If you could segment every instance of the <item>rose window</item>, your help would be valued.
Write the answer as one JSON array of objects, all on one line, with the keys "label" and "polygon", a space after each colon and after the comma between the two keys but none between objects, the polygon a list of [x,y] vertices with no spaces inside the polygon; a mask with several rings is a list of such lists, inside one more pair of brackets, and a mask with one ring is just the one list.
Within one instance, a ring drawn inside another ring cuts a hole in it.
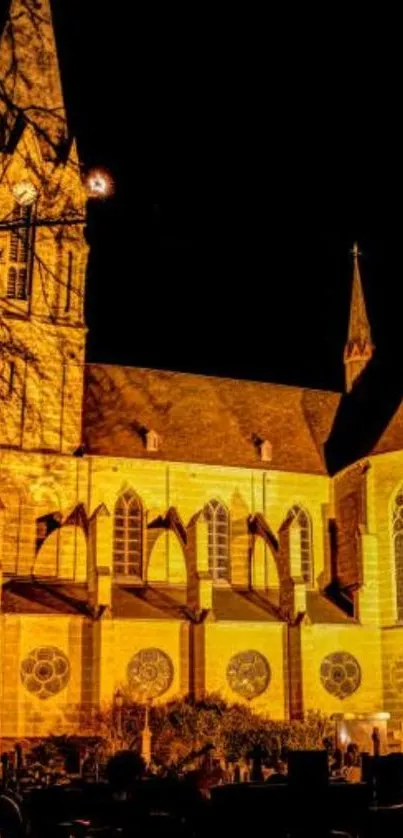
[{"label": "rose window", "polygon": [[24,686],[27,690],[41,699],[46,699],[55,695],[65,688],[70,678],[70,665],[68,659],[64,653],[56,647],[50,646],[39,647],[31,651],[21,664],[21,679]]},{"label": "rose window", "polygon": [[361,670],[358,662],[351,654],[344,652],[336,652],[328,655],[322,662],[320,669],[320,676],[323,687],[331,694],[338,698],[343,699],[351,695],[357,690],[360,685],[361,679]]},{"label": "rose window", "polygon": [[249,650],[235,655],[230,659],[227,669],[227,680],[231,689],[239,694],[244,698],[250,700],[262,694],[267,688],[270,682],[271,674],[269,663],[263,655],[256,651]]},{"label": "rose window", "polygon": [[172,662],[168,655],[160,649],[154,648],[147,648],[140,651],[132,657],[127,668],[127,672],[130,689],[140,701],[155,698],[166,692],[172,684],[174,671]]}]

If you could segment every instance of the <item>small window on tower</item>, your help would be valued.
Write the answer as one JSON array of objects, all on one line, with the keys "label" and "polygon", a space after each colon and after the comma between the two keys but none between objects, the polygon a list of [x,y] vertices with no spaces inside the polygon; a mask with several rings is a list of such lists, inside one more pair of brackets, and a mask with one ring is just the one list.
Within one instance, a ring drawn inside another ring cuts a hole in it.
[{"label": "small window on tower", "polygon": [[0,397],[4,399],[11,396],[14,390],[15,382],[15,362],[6,359],[0,362]]},{"label": "small window on tower", "polygon": [[1,231],[0,232],[0,265],[6,263],[7,261],[7,237],[5,233]]},{"label": "small window on tower", "polygon": [[27,272],[26,268],[20,268],[17,275],[16,292],[16,299],[23,300],[27,299]]},{"label": "small window on tower", "polygon": [[26,268],[20,268],[18,269],[11,267],[8,272],[7,287],[7,297],[10,299],[27,300],[27,272]]},{"label": "small window on tower", "polygon": [[23,207],[16,204],[13,211],[12,217],[13,227],[10,234],[8,257],[9,266],[7,276],[7,280],[6,295],[8,299],[26,300],[28,296],[28,274],[30,231],[31,207],[27,206]]},{"label": "small window on tower", "polygon": [[7,285],[7,298],[16,298],[16,292],[17,272],[15,268],[11,267],[8,272]]},{"label": "small window on tower", "polygon": [[73,277],[73,254],[70,250],[68,253],[67,270],[66,294],[65,307],[65,313],[70,312],[71,304],[72,279]]}]

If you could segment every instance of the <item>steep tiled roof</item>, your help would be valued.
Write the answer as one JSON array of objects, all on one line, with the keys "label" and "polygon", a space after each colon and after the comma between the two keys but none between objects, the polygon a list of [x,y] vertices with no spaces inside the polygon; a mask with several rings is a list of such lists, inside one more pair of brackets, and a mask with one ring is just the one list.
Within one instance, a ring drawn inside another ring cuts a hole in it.
[{"label": "steep tiled roof", "polygon": [[[3,613],[79,615],[92,618],[94,614],[88,602],[88,590],[86,584],[44,582],[12,579],[7,581],[3,587],[2,604]],[[146,620],[187,620],[196,617],[186,605],[187,592],[185,588],[146,586],[141,587],[112,585],[112,617]],[[213,589],[213,604],[212,611],[214,619],[223,621],[274,622],[282,621],[278,610],[279,592],[277,588],[269,591],[263,596],[256,591],[241,591],[226,587]],[[307,596],[307,614],[312,623],[354,623],[331,601],[316,591],[308,591]]]},{"label": "steep tiled roof", "polygon": [[[145,458],[265,469],[269,465],[260,459],[259,441],[268,440],[273,447],[270,468],[317,474],[326,473],[322,447],[329,434],[340,398],[339,394],[295,387],[148,369],[102,365],[88,365],[86,372],[86,390],[84,414],[84,440],[89,453],[121,457]],[[159,450],[153,454],[145,449],[145,434],[150,430],[156,431],[162,439]]]},{"label": "steep tiled roof", "polygon": [[[219,588],[213,590],[213,613],[216,620],[231,621],[264,622],[278,622],[282,620],[279,610],[279,590],[275,589],[268,591],[263,595],[254,590],[240,591],[228,588]],[[307,591],[307,602],[306,613],[311,623],[334,624],[355,622],[328,598],[324,596],[318,591]]]},{"label": "steep tiled roof", "polygon": [[371,454],[378,454],[401,450],[403,449],[403,401],[402,401],[382,434],[370,453]]},{"label": "steep tiled roof", "polygon": [[186,604],[186,589],[167,588],[124,586],[114,585],[112,591],[112,611],[113,617],[122,618],[159,620],[157,619],[186,619],[187,615]]},{"label": "steep tiled roof", "polygon": [[278,598],[278,592],[276,591],[264,597],[252,591],[236,591],[230,588],[218,588],[213,590],[213,612],[215,620],[230,621],[265,622],[281,622],[275,603]]},{"label": "steep tiled roof", "polygon": [[2,608],[4,613],[61,614],[69,615],[78,614],[85,616],[90,616],[91,610],[88,605],[88,593],[87,586],[83,584],[64,584],[44,583],[28,580],[16,580],[12,579],[4,585],[2,596]]},{"label": "steep tiled roof", "polygon": [[307,615],[312,623],[332,624],[337,623],[356,623],[354,619],[349,617],[333,602],[318,591],[307,591]]}]

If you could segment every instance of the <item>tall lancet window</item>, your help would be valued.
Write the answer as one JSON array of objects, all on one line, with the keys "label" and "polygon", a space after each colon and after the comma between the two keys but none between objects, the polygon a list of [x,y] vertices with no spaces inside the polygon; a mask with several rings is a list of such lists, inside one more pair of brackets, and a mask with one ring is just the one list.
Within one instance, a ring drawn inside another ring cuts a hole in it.
[{"label": "tall lancet window", "polygon": [[397,620],[403,621],[403,489],[401,489],[396,496],[393,512],[393,536],[394,558],[395,569],[396,591],[396,608]]},{"label": "tall lancet window", "polygon": [[22,206],[15,204],[12,215],[12,221],[15,225],[12,229],[10,234],[9,263],[6,294],[9,299],[26,300],[28,296],[28,280],[30,228],[31,212],[31,206]]},{"label": "tall lancet window", "polygon": [[208,555],[209,569],[213,579],[226,579],[229,575],[229,515],[225,506],[216,500],[211,500],[204,508],[204,516],[208,526]]},{"label": "tall lancet window", "polygon": [[312,538],[311,522],[305,510],[295,504],[291,509],[288,516],[298,529],[300,572],[302,579],[308,584],[312,584],[313,579]]},{"label": "tall lancet window", "polygon": [[113,562],[114,575],[141,576],[142,572],[142,538],[143,512],[141,503],[134,492],[127,491],[119,497],[115,506],[114,519]]}]

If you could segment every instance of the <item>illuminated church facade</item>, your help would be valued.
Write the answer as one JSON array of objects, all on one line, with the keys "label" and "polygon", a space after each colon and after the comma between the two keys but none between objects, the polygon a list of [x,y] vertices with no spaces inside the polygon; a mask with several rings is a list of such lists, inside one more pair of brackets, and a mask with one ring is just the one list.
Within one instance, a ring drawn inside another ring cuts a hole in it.
[{"label": "illuminated church facade", "polygon": [[[165,701],[180,694],[220,693],[228,702],[244,702],[275,719],[298,718],[310,708],[329,714],[387,711],[396,722],[403,717],[403,413],[401,407],[369,455],[331,478],[323,453],[342,395],[304,388],[116,366],[85,364],[84,288],[88,249],[84,235],[86,199],[76,147],[68,133],[49,0],[13,0],[0,45],[1,174],[0,179],[0,540],[1,570],[0,659],[0,716],[2,737],[29,737],[87,728],[92,709],[112,703],[117,689],[130,689],[136,697]],[[348,391],[373,353],[360,275],[358,251],[354,252],[350,322],[344,358]]]}]

